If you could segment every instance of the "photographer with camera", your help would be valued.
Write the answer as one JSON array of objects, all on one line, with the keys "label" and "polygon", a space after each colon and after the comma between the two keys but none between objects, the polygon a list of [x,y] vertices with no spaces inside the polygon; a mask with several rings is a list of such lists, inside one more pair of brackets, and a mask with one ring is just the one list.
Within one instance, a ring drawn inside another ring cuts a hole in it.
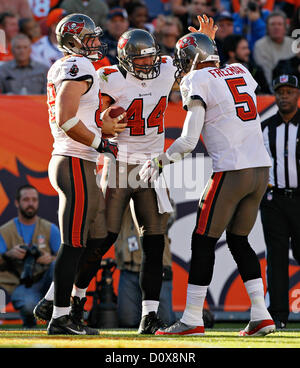
[{"label": "photographer with camera", "polygon": [[233,14],[234,24],[234,33],[244,36],[247,40],[249,44],[250,51],[252,52],[256,41],[265,36],[266,32],[266,19],[270,12],[269,10],[263,9],[261,0],[242,0],[240,6],[240,11]]},{"label": "photographer with camera", "polygon": [[20,312],[24,327],[29,328],[34,327],[36,323],[33,313],[33,308],[49,288],[53,278],[54,262],[60,243],[60,235],[58,227],[45,219],[40,218],[37,214],[39,206],[39,194],[35,187],[28,185],[22,185],[17,191],[15,202],[18,212],[18,216],[12,219],[0,227],[0,287],[6,291],[7,299],[7,303],[11,300],[14,308]]}]

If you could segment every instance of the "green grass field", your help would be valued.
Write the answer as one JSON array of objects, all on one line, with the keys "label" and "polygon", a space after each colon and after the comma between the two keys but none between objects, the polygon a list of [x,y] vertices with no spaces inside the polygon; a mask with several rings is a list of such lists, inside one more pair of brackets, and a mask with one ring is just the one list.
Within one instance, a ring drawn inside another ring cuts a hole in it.
[{"label": "green grass field", "polygon": [[214,329],[206,329],[205,336],[195,337],[164,337],[144,335],[145,336],[138,335],[136,330],[114,329],[116,330],[102,330],[100,335],[87,337],[81,336],[48,336],[45,328],[42,327],[34,330],[26,330],[19,327],[2,325],[0,328],[0,348],[114,348],[148,348],[152,349],[163,348],[300,348],[300,323],[289,324],[287,329],[278,331],[265,337],[239,337],[238,334],[240,329],[245,326],[244,324],[232,323],[216,323]]}]

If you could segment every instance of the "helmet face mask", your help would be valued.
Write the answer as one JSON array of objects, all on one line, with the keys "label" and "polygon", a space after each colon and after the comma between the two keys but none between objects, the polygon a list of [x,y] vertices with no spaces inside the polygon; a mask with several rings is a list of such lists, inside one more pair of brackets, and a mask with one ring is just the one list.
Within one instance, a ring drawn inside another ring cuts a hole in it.
[{"label": "helmet face mask", "polygon": [[70,54],[78,54],[93,60],[98,60],[103,58],[106,53],[107,45],[100,42],[100,37],[102,36],[103,32],[101,28],[96,26],[91,18],[82,14],[72,14],[63,18],[58,24],[56,28],[56,34],[59,48],[64,52]]},{"label": "helmet face mask", "polygon": [[160,73],[161,58],[159,54],[159,49],[152,35],[144,30],[135,29],[125,32],[120,38],[118,44],[118,59],[120,65],[136,78],[143,80],[153,79],[157,77]]},{"label": "helmet face mask", "polygon": [[184,75],[195,68],[199,63],[212,62],[219,62],[219,58],[218,54],[217,49],[214,43],[210,38],[203,34],[197,33],[190,33],[180,38],[177,42],[176,45],[175,57],[173,63],[177,68],[175,75],[175,80],[179,83]]},{"label": "helmet face mask", "polygon": [[[136,56],[129,57],[127,58],[126,63],[127,67],[126,69],[132,74],[139,79],[143,80],[152,79],[156,78],[160,73],[160,71],[161,57],[156,55],[152,55],[150,56],[143,57],[139,56],[135,57]],[[145,63],[141,64],[138,62],[142,59],[146,59],[144,58],[151,59],[153,60],[148,64]]]}]

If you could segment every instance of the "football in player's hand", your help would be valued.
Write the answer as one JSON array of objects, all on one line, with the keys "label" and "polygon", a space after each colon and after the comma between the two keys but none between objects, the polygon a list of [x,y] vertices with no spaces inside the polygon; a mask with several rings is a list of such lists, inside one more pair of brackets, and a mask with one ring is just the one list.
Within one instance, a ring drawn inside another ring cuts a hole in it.
[{"label": "football in player's hand", "polygon": [[[122,114],[126,111],[123,107],[119,106],[111,106],[111,110],[109,112],[109,116],[113,118],[115,118]],[[107,138],[113,138],[114,136],[110,134],[108,134],[102,133],[103,138],[109,139]],[[127,117],[126,117],[117,122],[119,123],[117,124],[127,123]]]},{"label": "football in player's hand", "polygon": [[[113,118],[115,118],[119,116],[120,115],[125,112],[125,109],[123,107],[119,106],[111,106],[111,110],[109,112],[109,116]],[[127,123],[127,119],[126,117],[122,119],[117,123]]]}]

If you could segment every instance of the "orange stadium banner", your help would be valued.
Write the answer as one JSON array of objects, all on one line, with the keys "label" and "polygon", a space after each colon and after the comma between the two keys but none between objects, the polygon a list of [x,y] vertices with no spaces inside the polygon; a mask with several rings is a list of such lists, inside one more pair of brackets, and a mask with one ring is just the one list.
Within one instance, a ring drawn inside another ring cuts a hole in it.
[{"label": "orange stadium banner", "polygon": [[[14,199],[17,187],[26,183],[34,185],[40,193],[40,216],[57,223],[58,198],[49,181],[47,172],[48,164],[51,154],[53,141],[48,124],[48,114],[45,96],[0,96],[0,134],[1,138],[0,153],[0,225],[17,215],[14,205]],[[189,200],[173,197],[177,206],[178,218],[170,229],[171,249],[173,256],[173,306],[175,311],[182,311],[185,305],[186,289],[189,265],[189,260],[186,255],[190,247],[191,232],[195,222],[197,205],[197,199]],[[207,296],[206,306],[216,311],[249,311],[250,302],[234,263],[227,259],[229,252],[225,245],[226,241],[221,238],[217,246],[215,274]],[[166,148],[180,135],[185,116],[185,112],[180,104],[169,103],[165,116],[166,136]],[[300,311],[300,267],[290,258],[290,303],[291,311]],[[265,249],[260,220],[258,220],[253,231],[252,239],[261,264],[264,283],[266,288],[265,271],[266,266]],[[258,96],[258,109],[263,120],[277,111],[273,96]],[[114,271],[114,287],[116,294],[119,276],[119,271]],[[197,149],[207,157],[204,146],[200,144]],[[108,252],[107,257],[114,257],[114,250],[112,249]],[[90,287],[91,291],[95,286],[95,279]],[[91,296],[88,304],[91,306]],[[97,278],[101,278],[100,271]],[[197,193],[198,199],[201,193]]]}]

